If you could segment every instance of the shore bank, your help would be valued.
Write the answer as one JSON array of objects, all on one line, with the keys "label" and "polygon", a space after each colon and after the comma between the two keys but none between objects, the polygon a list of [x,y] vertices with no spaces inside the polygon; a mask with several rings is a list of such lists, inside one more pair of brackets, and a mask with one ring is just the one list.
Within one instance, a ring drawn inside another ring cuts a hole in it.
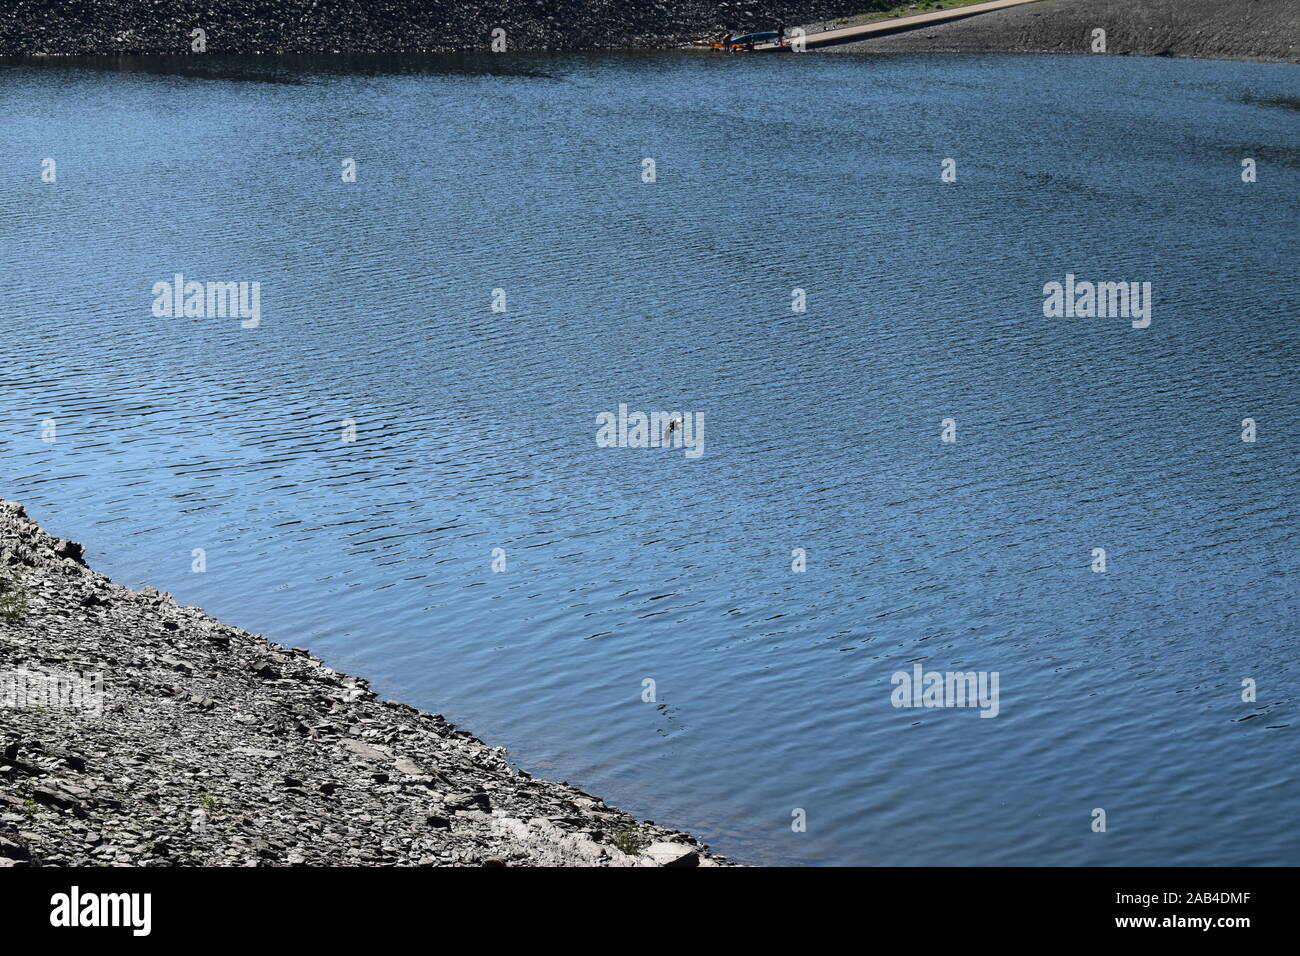
[{"label": "shore bank", "polygon": [[46,534],[15,502],[0,501],[0,866],[55,865],[713,866],[727,864],[688,835],[636,819],[567,784],[539,780],[511,766],[500,747],[489,746],[440,716],[376,697],[364,680],[334,672],[303,649],[286,647],[226,625],[151,589],[131,591],[85,565],[80,544]]},{"label": "shore bank", "polygon": [[841,54],[850,53],[1011,53],[1090,54],[1094,29],[1105,30],[1106,54],[1300,62],[1300,4],[1288,0],[1042,0],[1036,3],[987,12],[974,17],[927,26],[921,29],[823,48],[822,52]]},{"label": "shore bank", "polygon": [[492,52],[493,30],[504,31],[505,52],[672,48],[703,36],[748,32],[781,22],[793,25],[807,19],[853,15],[872,5],[862,0],[678,0],[640,4],[579,0],[389,0],[361,3],[350,0],[119,0],[111,3],[71,4],[42,0],[21,0],[0,13],[0,55],[191,54],[193,29],[203,29],[207,53],[351,53]]},{"label": "shore bank", "polygon": [[[826,31],[855,16],[895,7],[904,16],[936,9],[885,0],[702,0],[641,4],[572,0],[476,0],[464,3],[427,0],[359,4],[346,0],[210,0],[128,0],[99,4],[69,4],[46,0],[20,0],[0,13],[0,56],[107,55],[195,55],[193,30],[202,30],[205,54],[491,52],[494,32],[500,29],[506,52],[671,49],[698,39],[807,23]],[[1108,53],[1300,62],[1300,7],[1289,0],[1046,0],[1031,4],[824,49],[831,52],[1087,53],[1095,27],[1107,30]]]}]

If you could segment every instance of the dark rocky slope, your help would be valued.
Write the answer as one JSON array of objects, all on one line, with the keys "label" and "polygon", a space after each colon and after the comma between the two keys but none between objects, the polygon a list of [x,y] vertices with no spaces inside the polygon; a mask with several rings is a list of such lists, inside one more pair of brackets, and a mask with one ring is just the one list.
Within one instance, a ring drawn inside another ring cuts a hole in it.
[{"label": "dark rocky slope", "polygon": [[[0,55],[71,54],[191,54],[191,30],[204,29],[209,53],[383,53],[488,51],[493,29],[505,29],[509,50],[651,49],[676,46],[696,38],[787,25],[818,23],[877,9],[907,5],[905,0],[669,0],[632,3],[621,0],[14,0],[0,8]],[[1300,3],[1290,0],[1045,0],[1040,3],[833,49],[840,52],[1085,52],[1092,27],[1107,28],[1110,52],[1298,61]]]},{"label": "dark rocky slope", "polygon": [[358,52],[379,53],[474,50],[488,52],[493,29],[504,28],[509,50],[560,50],[665,47],[703,36],[860,12],[872,8],[872,0],[739,0],[631,3],[620,0],[311,0],[118,0],[112,1],[18,0],[0,11],[0,54],[190,53],[192,28],[204,29],[209,53],[309,53]]},{"label": "dark rocky slope", "polygon": [[[695,866],[724,864],[687,835],[639,821],[568,785],[538,780],[512,768],[499,747],[490,747],[436,715],[377,698],[364,681],[332,671],[302,649],[287,648],[224,624],[149,588],[134,593],[83,565],[81,545],[48,536],[13,503],[0,500],[0,865],[522,865]],[[102,674],[102,698],[65,693],[91,684],[65,683],[65,692],[47,699],[51,678],[72,681]]]}]

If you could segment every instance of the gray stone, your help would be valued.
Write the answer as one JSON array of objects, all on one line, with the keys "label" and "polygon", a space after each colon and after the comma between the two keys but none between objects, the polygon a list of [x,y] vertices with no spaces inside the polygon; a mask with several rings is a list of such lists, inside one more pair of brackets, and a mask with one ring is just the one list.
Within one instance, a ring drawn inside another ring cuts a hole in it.
[{"label": "gray stone", "polygon": [[678,843],[664,842],[651,843],[641,854],[653,861],[656,865],[664,867],[697,867],[700,861],[698,852],[694,847]]}]

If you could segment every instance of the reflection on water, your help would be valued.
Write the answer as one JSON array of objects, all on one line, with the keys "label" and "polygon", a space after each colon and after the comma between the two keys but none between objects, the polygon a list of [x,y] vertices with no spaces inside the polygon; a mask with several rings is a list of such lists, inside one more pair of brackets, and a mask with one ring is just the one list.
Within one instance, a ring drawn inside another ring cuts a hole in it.
[{"label": "reflection on water", "polygon": [[[323,78],[359,76],[482,76],[555,78],[546,70],[553,58],[543,54],[516,54],[509,57],[483,53],[455,54],[339,54],[328,56],[312,54],[282,54],[272,57],[253,54],[210,56],[174,55],[115,55],[55,57],[37,55],[0,57],[0,66],[42,70],[47,73],[97,71],[257,83],[261,82],[297,85]],[[648,57],[647,53],[623,54],[629,60]]]},{"label": "reflection on water", "polygon": [[[109,60],[0,66],[0,173],[1,495],[22,500],[51,531],[85,541],[92,564],[128,585],[151,583],[230,622],[315,651],[398,697],[462,721],[534,771],[574,781],[635,812],[694,830],[722,851],[750,861],[969,864],[1297,863],[1300,838],[1275,822],[1295,814],[1297,465],[1290,441],[1296,419],[1296,129],[1287,111],[1257,103],[1295,96],[1294,67],[1124,58],[722,58],[670,56]],[[913,667],[1000,673],[1000,714],[890,707],[891,675]],[[1043,318],[1042,285],[1066,276],[1153,283],[1153,321]],[[706,413],[706,454],[596,446],[597,414],[631,408]],[[261,327],[226,318],[154,318],[151,288],[179,272],[197,281],[260,282]],[[1241,158],[1259,159],[1259,183],[1240,182]],[[1090,833],[1093,808],[1107,809],[1109,833]],[[1256,444],[1238,438],[1245,417],[1259,421]],[[955,158],[958,182],[940,183],[943,158]],[[206,549],[207,573],[190,572],[192,549]],[[57,158],[57,183],[38,177],[45,157]],[[957,442],[938,440],[944,418],[956,421]],[[1240,699],[1245,677],[1260,686],[1257,703]],[[807,811],[807,833],[791,832],[794,808]],[[1096,547],[1107,550],[1107,572],[1089,570]]]}]

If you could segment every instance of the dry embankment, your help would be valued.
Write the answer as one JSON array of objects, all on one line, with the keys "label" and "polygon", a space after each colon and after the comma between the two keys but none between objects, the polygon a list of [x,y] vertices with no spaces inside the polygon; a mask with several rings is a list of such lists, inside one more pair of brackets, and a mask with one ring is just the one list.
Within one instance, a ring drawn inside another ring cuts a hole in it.
[{"label": "dry embankment", "polygon": [[[897,6],[905,14],[930,10],[888,0],[669,0],[645,3],[591,0],[125,0],[73,3],[62,0],[15,0],[0,9],[0,55],[172,54],[190,57],[216,54],[489,52],[495,30],[502,30],[507,52],[554,50],[659,49],[679,46],[694,39],[819,22],[824,30],[842,18]],[[1109,53],[1300,61],[1300,4],[1294,0],[1047,0],[829,49],[839,52],[1089,53],[1093,28],[1106,29]],[[202,30],[205,53],[194,53],[195,30]]]},{"label": "dry embankment", "polygon": [[986,13],[967,19],[929,26],[919,30],[824,48],[827,53],[1091,53],[1095,29],[1104,29],[1106,54],[1190,57],[1300,62],[1300,3],[1295,0],[1046,0],[1036,3]]}]

